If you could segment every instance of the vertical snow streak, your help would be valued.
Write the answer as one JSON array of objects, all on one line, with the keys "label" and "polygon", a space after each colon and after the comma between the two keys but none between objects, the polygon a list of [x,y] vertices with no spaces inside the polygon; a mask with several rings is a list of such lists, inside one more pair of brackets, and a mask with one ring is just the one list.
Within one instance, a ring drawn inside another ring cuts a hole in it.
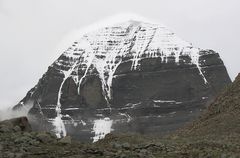
[{"label": "vertical snow streak", "polygon": [[200,49],[196,48],[193,47],[192,44],[189,43],[179,38],[173,33],[168,30],[164,27],[158,27],[156,31],[155,35],[150,44],[148,48],[150,53],[156,52],[159,48],[159,50],[161,53],[156,57],[162,57],[167,64],[169,56],[170,57],[174,57],[176,63],[179,63],[179,59],[180,55],[188,55],[191,59],[191,64],[195,64],[199,71],[199,72],[203,79],[205,84],[209,83],[208,82],[202,71],[201,67],[199,63],[200,54]]},{"label": "vertical snow streak", "polygon": [[41,105],[40,105],[38,100],[36,101],[41,115],[44,116]]},{"label": "vertical snow streak", "polygon": [[[108,75],[109,75],[107,79],[107,94],[109,99],[112,99],[112,91],[111,93],[112,87],[113,75],[114,75],[119,65],[121,64],[122,60],[122,59],[127,52],[128,54],[128,51],[132,44],[132,39],[134,38],[135,34],[136,30],[137,32],[138,27],[134,27],[136,28],[132,28],[132,32],[131,30],[126,37],[125,37],[121,43],[120,48],[120,49],[116,55],[112,55],[111,60],[112,58],[112,61],[110,65],[109,65],[111,70]],[[117,58],[117,57],[119,57],[118,61]]]},{"label": "vertical snow streak", "polygon": [[202,77],[203,79],[205,84],[208,84],[208,82],[202,71],[202,67],[201,69],[199,62],[200,54],[199,55],[200,50],[195,48],[192,48],[190,54],[191,60],[192,58],[192,63],[196,65],[198,69],[199,73]]},{"label": "vertical snow streak", "polygon": [[109,102],[109,98],[106,96],[108,96],[107,93],[107,86],[105,78],[105,65],[106,59],[105,61],[100,59],[95,59],[95,60],[94,64],[96,69],[98,73],[98,75],[102,84],[101,83],[102,89],[102,94],[104,97],[107,103],[107,105],[111,111],[111,107]]},{"label": "vertical snow streak", "polygon": [[95,56],[95,53],[94,53],[92,48],[89,42],[85,42],[85,43],[83,46],[82,44],[78,46],[80,47],[85,49],[85,50],[82,55],[83,61],[84,63],[85,61],[86,67],[84,74],[80,79],[78,85],[78,95],[80,95],[80,89],[82,81],[86,76],[92,64],[93,60]]},{"label": "vertical snow streak", "polygon": [[60,100],[61,100],[62,89],[63,85],[65,82],[69,77],[75,68],[77,63],[77,61],[75,61],[75,62],[71,68],[67,71],[62,70],[62,72],[64,75],[64,76],[63,80],[61,84],[58,92],[57,105],[55,110],[57,114],[56,118],[53,120],[53,124],[55,127],[55,131],[58,138],[66,136],[67,132],[66,134],[66,129],[62,119],[61,108],[61,104]]},{"label": "vertical snow streak", "polygon": [[132,62],[131,70],[135,70],[137,69],[139,65],[139,61],[141,60],[142,55],[146,52],[148,47],[152,40],[156,32],[156,29],[158,28],[153,27],[146,25],[148,26],[140,26],[135,43],[132,49],[132,52],[134,52]]}]

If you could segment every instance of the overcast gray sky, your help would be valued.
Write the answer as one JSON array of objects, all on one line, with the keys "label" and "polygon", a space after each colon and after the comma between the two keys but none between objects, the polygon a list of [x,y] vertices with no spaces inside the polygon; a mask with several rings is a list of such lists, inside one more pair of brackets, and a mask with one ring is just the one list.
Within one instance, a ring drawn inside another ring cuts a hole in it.
[{"label": "overcast gray sky", "polygon": [[240,65],[238,62],[240,58],[240,52],[238,52],[240,39],[240,0],[0,0],[0,73],[1,77],[0,88],[0,108],[15,104],[25,96],[26,92],[36,84],[38,80],[47,69],[47,67],[63,52],[58,52],[59,45],[63,42],[65,37],[73,30],[85,27],[102,19],[116,14],[128,12],[141,15],[143,17],[152,19],[167,26],[183,39],[190,42],[195,46],[205,49],[212,49],[219,52],[226,65],[232,80],[240,70]]}]

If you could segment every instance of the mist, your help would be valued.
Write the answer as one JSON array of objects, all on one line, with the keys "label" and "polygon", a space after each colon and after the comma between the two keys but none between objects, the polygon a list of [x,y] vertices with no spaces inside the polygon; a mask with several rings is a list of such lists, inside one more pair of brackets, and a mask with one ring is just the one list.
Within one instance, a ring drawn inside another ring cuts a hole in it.
[{"label": "mist", "polygon": [[11,109],[14,107],[7,107],[0,109],[0,121],[7,120],[13,118],[21,117],[23,116],[27,116],[29,111],[32,107],[33,106],[33,102],[29,102],[27,103],[21,108],[15,110]]}]

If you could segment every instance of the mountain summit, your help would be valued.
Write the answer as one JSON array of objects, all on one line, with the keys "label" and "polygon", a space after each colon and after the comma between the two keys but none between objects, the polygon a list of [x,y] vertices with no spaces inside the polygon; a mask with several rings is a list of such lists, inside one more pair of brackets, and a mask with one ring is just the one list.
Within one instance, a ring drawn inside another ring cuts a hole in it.
[{"label": "mountain summit", "polygon": [[210,99],[227,84],[232,83],[223,63],[218,54],[211,50],[202,50],[183,40],[178,37],[164,26],[138,21],[131,20],[110,26],[101,28],[83,35],[64,51],[62,55],[51,65],[35,87],[31,89],[20,103],[14,107],[15,110],[23,108],[28,101],[33,101],[34,104],[29,113],[36,128],[40,129],[44,128],[55,131],[59,138],[68,134],[81,139],[87,139],[92,138],[94,142],[102,138],[109,132],[136,132],[144,134],[155,134],[164,133],[175,130],[198,115]]}]

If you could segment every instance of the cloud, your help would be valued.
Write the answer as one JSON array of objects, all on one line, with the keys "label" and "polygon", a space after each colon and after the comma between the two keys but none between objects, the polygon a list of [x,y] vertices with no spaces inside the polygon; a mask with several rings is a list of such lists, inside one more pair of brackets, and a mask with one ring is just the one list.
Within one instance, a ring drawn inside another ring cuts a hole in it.
[{"label": "cloud", "polygon": [[9,16],[9,12],[6,7],[6,1],[4,0],[0,0],[0,16],[5,17]]}]

